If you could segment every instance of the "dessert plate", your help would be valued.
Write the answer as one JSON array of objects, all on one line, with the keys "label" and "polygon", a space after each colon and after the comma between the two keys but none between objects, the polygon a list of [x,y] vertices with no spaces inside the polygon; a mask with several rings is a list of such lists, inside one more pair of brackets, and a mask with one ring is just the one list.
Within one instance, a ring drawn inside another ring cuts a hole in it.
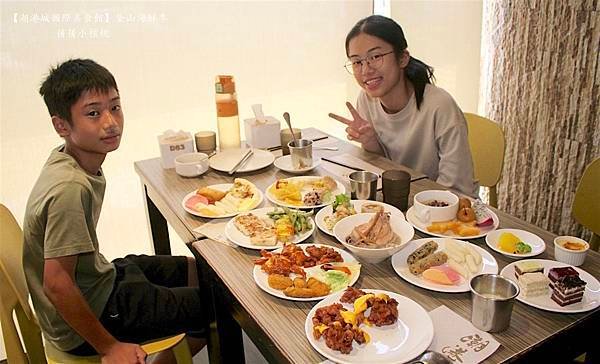
[{"label": "dessert plate", "polygon": [[[307,298],[286,296],[282,290],[275,289],[269,286],[268,281],[268,274],[262,270],[260,265],[254,265],[253,276],[256,283],[262,290],[276,297],[288,300],[297,301],[316,301],[328,296],[309,297]],[[352,255],[344,250],[332,246],[319,244],[302,244],[297,245],[305,251],[308,246],[327,247],[332,248],[342,256],[344,262],[336,263],[339,264],[347,263],[352,264],[360,264]],[[320,270],[321,265],[304,269],[307,274],[306,279],[310,278],[315,270]],[[348,286],[352,286],[358,279],[360,275],[360,269],[350,277],[350,280]],[[278,249],[271,252],[275,253],[280,253],[283,248],[278,248]],[[336,294],[336,292],[334,292],[329,295]]]},{"label": "dessert plate", "polygon": [[457,284],[453,285],[445,285],[436,283],[425,279],[420,275],[418,276],[411,273],[408,266],[407,261],[408,256],[414,252],[417,248],[430,241],[435,241],[438,245],[438,251],[445,247],[445,240],[453,240],[458,244],[468,244],[480,254],[482,259],[482,265],[479,272],[473,275],[484,273],[497,274],[499,268],[497,262],[493,256],[483,248],[471,243],[453,239],[443,238],[426,238],[410,241],[404,249],[392,256],[391,260],[393,268],[400,277],[412,284],[419,287],[434,291],[447,293],[470,292],[469,280],[461,276]]},{"label": "dessert plate", "polygon": [[[382,202],[373,201],[369,200],[351,200],[352,205],[357,213],[360,213],[363,205],[367,203],[371,204],[378,204],[384,207],[384,211],[389,212],[393,215],[400,216],[402,220],[405,220],[404,214],[400,210],[393,206]],[[328,205],[319,210],[315,216],[315,221],[319,229],[326,234],[334,236],[333,229],[328,229],[325,218],[333,215],[333,207],[330,205]]]},{"label": "dessert plate", "polygon": [[[238,245],[245,248],[259,250],[263,249],[268,250],[280,248],[283,244],[282,242],[278,241],[276,245],[256,245],[252,243],[250,237],[243,234],[236,226],[234,222],[235,218],[234,216],[227,224],[225,228],[225,234],[229,240]],[[315,224],[313,219],[309,217],[308,220],[312,226],[311,229],[300,234],[295,234],[290,243],[299,243],[305,240],[311,236],[315,229]],[[266,207],[264,208],[256,209],[251,211],[238,214],[241,215],[245,215],[251,213],[260,218],[265,218],[269,219],[267,213],[274,211],[276,207]]]},{"label": "dessert plate", "polygon": [[[561,313],[579,313],[589,311],[594,309],[600,305],[600,282],[590,274],[583,270],[577,267],[571,266],[567,264],[551,260],[531,259],[530,261],[540,264],[544,269],[544,275],[548,275],[549,269],[557,267],[571,267],[579,273],[580,278],[587,283],[585,289],[582,301],[577,303],[562,307],[551,299],[552,292],[551,288],[546,295],[534,297],[525,297],[520,293],[515,299],[528,305],[544,310]],[[517,282],[515,275],[515,265],[519,262],[513,262],[505,267],[500,274],[505,277]]]},{"label": "dessert plate", "polygon": [[[544,252],[546,248],[545,242],[538,236],[525,230],[513,229],[501,229],[490,232],[485,238],[487,246],[493,250],[506,256],[513,259],[521,259],[536,256]],[[499,248],[499,238],[502,233],[510,233],[515,235],[525,243],[531,246],[532,250],[530,253],[520,254],[515,254],[504,251]]]},{"label": "dessert plate", "polygon": [[[342,364],[357,363],[401,363],[409,361],[427,350],[433,339],[434,331],[432,320],[426,310],[416,302],[406,297],[393,292],[371,289],[363,289],[363,291],[374,294],[383,293],[394,299],[398,302],[398,318],[395,324],[380,327],[361,325],[361,329],[370,336],[370,342],[360,345],[353,341],[352,350],[348,355],[328,348],[322,336],[319,340],[314,339],[312,319],[318,309],[335,303],[339,303],[344,291],[340,291],[335,294],[331,295],[315,305],[308,314],[305,323],[305,333],[308,340],[315,350],[332,361]],[[342,303],[345,308],[353,311],[354,307],[350,304]]]},{"label": "dessert plate", "polygon": [[[210,167],[216,170],[224,172],[229,172],[242,158],[246,153],[247,149],[228,149],[219,152],[210,158]],[[235,173],[242,173],[255,171],[266,167],[272,164],[274,160],[274,155],[270,152],[259,149],[252,148],[253,154]]]},{"label": "dessert plate", "polygon": [[304,168],[296,169],[292,166],[291,157],[290,155],[286,155],[275,159],[274,165],[278,168],[286,172],[294,174],[300,174],[308,172],[320,165],[321,159],[313,157],[313,161],[312,165]]},{"label": "dessert plate", "polygon": [[414,211],[414,207],[411,206],[406,213],[406,220],[412,224],[416,229],[426,234],[437,237],[447,237],[462,240],[474,239],[486,236],[489,233],[497,229],[499,225],[499,218],[493,211],[488,209],[488,211],[492,217],[493,221],[493,225],[485,227],[479,227],[480,231],[480,234],[469,236],[462,236],[454,234],[441,234],[428,231],[427,228],[428,224],[424,223],[416,217]]}]

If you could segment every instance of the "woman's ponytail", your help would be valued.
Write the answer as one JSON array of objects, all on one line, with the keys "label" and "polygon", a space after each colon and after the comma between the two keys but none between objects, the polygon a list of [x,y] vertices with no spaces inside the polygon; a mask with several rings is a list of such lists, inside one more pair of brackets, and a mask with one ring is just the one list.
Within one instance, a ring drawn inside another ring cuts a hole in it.
[{"label": "woman's ponytail", "polygon": [[424,91],[427,83],[431,84],[434,80],[433,72],[433,68],[429,66],[423,62],[411,56],[405,71],[406,76],[412,84],[414,88],[415,96],[417,105],[417,109],[419,109],[423,99]]}]

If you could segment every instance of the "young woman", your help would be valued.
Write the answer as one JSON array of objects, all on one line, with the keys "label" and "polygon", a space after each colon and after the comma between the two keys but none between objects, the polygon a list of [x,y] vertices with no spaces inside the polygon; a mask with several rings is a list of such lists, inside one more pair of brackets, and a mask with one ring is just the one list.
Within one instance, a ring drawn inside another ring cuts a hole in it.
[{"label": "young woman", "polygon": [[381,154],[394,161],[424,173],[431,179],[449,188],[470,196],[477,197],[478,185],[473,176],[473,166],[467,136],[467,126],[462,111],[448,93],[432,84],[433,69],[410,55],[407,49],[407,42],[401,28],[394,20],[374,14],[359,21],[347,35],[345,44],[348,60],[345,68],[352,74],[362,89],[358,98],[356,110],[350,102],[346,104],[353,118],[349,119],[333,114],[329,116],[346,124],[348,139],[360,142],[365,150]]}]

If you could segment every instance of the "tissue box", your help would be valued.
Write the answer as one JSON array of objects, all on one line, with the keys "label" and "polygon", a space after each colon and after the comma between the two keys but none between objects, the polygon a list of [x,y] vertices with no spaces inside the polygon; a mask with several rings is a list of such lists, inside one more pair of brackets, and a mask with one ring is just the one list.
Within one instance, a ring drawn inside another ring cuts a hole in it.
[{"label": "tissue box", "polygon": [[265,117],[266,122],[259,122],[254,118],[244,120],[244,124],[246,144],[252,147],[262,149],[279,146],[280,144],[280,121],[270,116]]},{"label": "tissue box", "polygon": [[192,137],[190,133],[181,131],[175,132],[171,130],[167,130],[163,134],[158,136],[159,145],[162,165],[164,169],[168,169],[176,167],[174,161],[177,156],[181,154],[194,152],[194,145]]}]

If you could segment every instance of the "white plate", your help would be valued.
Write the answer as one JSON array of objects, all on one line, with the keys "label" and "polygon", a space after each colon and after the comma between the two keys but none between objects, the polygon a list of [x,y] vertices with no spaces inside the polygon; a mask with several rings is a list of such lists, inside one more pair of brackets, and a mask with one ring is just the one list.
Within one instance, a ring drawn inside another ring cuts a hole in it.
[{"label": "white plate", "polygon": [[[216,170],[224,172],[229,172],[242,158],[248,149],[228,149],[219,152],[210,158],[210,167]],[[253,154],[250,158],[241,168],[236,171],[236,173],[252,172],[266,167],[272,164],[274,160],[274,155],[270,152],[254,148],[252,148]]]},{"label": "white plate", "polygon": [[[470,291],[469,280],[461,276],[459,283],[455,285],[448,285],[438,284],[425,279],[420,276],[416,276],[410,272],[406,261],[409,255],[413,253],[417,248],[430,241],[435,241],[438,245],[438,250],[442,250],[445,246],[444,240],[449,238],[425,238],[412,241],[402,250],[394,255],[391,260],[392,266],[398,275],[410,283],[419,287],[439,292],[454,293]],[[453,239],[452,240],[459,244],[468,244],[480,254],[482,258],[482,266],[480,270],[477,274],[486,273],[497,274],[499,269],[497,262],[493,256],[483,248],[471,243]]]},{"label": "white plate", "polygon": [[[536,256],[544,252],[546,248],[546,244],[539,236],[527,231],[516,229],[500,229],[488,233],[485,240],[488,247],[497,252],[514,259],[521,259]],[[499,236],[504,232],[513,234],[519,238],[525,243],[531,246],[532,250],[530,253],[522,254],[514,254],[506,252],[500,249],[498,245]]]},{"label": "white plate", "polygon": [[305,168],[296,169],[292,166],[291,157],[290,155],[286,155],[278,158],[275,160],[274,165],[278,168],[284,171],[295,174],[301,174],[312,170],[320,164],[321,160],[320,158],[314,158],[313,156],[313,161],[312,165]]},{"label": "white plate", "polygon": [[[313,326],[312,319],[317,309],[339,302],[344,290],[328,297],[315,305],[308,314],[305,323],[305,333],[308,340],[315,350],[332,361],[342,364],[351,363],[400,363],[409,361],[427,350],[433,339],[434,331],[432,320],[426,310],[414,301],[396,293],[381,290],[367,289],[362,290],[368,293],[384,293],[398,302],[398,319],[395,324],[381,327],[361,325],[360,328],[370,336],[370,342],[360,345],[353,341],[353,350],[348,354],[343,354],[327,347],[323,338],[316,340],[313,335]],[[341,303],[345,308],[354,311],[353,304]]]},{"label": "white plate", "polygon": [[[548,295],[533,297],[525,297],[520,293],[516,299],[525,304],[544,310],[561,313],[577,313],[586,312],[594,309],[600,305],[600,282],[590,274],[580,268],[556,261],[539,259],[530,259],[529,261],[536,262],[544,267],[544,274],[547,276],[550,269],[557,267],[571,267],[577,271],[583,281],[587,282],[582,301],[577,303],[562,307],[551,299],[552,289],[549,289]],[[514,272],[516,267],[514,266],[520,262],[513,262],[503,268],[500,274],[505,277],[517,282]]]},{"label": "white plate", "polygon": [[[313,301],[322,299],[325,296],[307,298],[293,297],[286,296],[282,291],[270,287],[268,283],[268,274],[263,271],[259,265],[255,265],[253,271],[253,276],[256,283],[262,290],[276,297],[288,300],[297,301]],[[344,263],[358,263],[358,261],[349,253],[333,246],[318,244],[302,244],[297,245],[304,250],[309,246],[315,246],[319,247],[323,246],[332,248],[342,256]],[[360,271],[352,277],[349,284],[351,286],[357,281],[360,275]],[[311,269],[320,269],[320,265],[313,267],[304,269],[307,274],[307,280],[310,276]],[[273,253],[281,253],[281,248],[276,249]],[[337,294],[334,292],[329,295]]]},{"label": "white plate", "polygon": [[493,226],[479,227],[480,231],[480,234],[471,236],[461,236],[452,234],[448,235],[441,234],[430,232],[427,229],[428,224],[423,223],[418,219],[414,213],[414,208],[412,205],[407,211],[406,216],[406,220],[412,224],[416,229],[426,234],[437,237],[447,237],[460,240],[465,240],[478,238],[486,236],[489,233],[497,229],[499,225],[499,219],[497,215],[492,211],[489,208],[488,211],[492,217],[493,221]]},{"label": "white plate", "polygon": [[[222,218],[231,217],[235,216],[244,211],[233,212],[222,215],[217,216],[207,215],[195,210],[188,208],[185,204],[188,199],[196,194],[196,189],[185,196],[182,201],[182,206],[186,212],[196,216],[207,218]],[[233,185],[233,183],[227,183],[223,184],[217,184],[208,186],[207,187],[225,192],[229,190]],[[254,186],[254,192],[258,194],[259,198],[256,203],[252,205],[250,209],[254,209],[262,203],[263,199],[263,194],[259,189]]]},{"label": "white plate", "polygon": [[[293,205],[287,204],[281,201],[274,196],[270,191],[274,186],[277,181],[276,181],[267,188],[265,192],[268,200],[277,205],[292,208],[310,209],[323,207],[331,204],[334,200],[336,195],[345,193],[345,188],[343,184],[338,181],[334,179],[336,181],[337,187],[331,193],[331,201],[317,205],[313,206],[299,205]],[[324,177],[320,176],[300,176],[296,177],[291,177],[284,179],[291,181],[315,181]],[[302,199],[306,193],[312,190],[312,188],[304,186],[301,192]]]},{"label": "white plate", "polygon": [[[353,206],[357,213],[360,213],[360,210],[363,204],[368,203],[376,203],[381,205],[384,207],[384,211],[389,212],[393,215],[400,216],[402,220],[405,220],[404,214],[400,210],[393,206],[382,202],[367,200],[350,200]],[[325,217],[333,215],[333,209],[332,205],[328,205],[319,210],[315,216],[315,221],[320,230],[325,233],[329,235],[333,236],[333,230],[328,230],[325,221]]]},{"label": "white plate", "polygon": [[[228,239],[240,246],[246,248],[259,250],[263,249],[268,250],[280,248],[284,243],[279,242],[275,245],[270,246],[268,245],[256,245],[251,243],[251,239],[238,230],[234,223],[234,218],[232,218],[225,227],[225,233]],[[311,236],[315,229],[315,224],[313,219],[309,217],[312,228],[308,231],[306,231],[300,235],[296,234],[290,242],[296,244],[305,240]],[[244,215],[250,213],[254,214],[255,216],[268,218],[267,213],[274,211],[277,207],[267,207],[258,209],[239,214],[240,215]]]}]

